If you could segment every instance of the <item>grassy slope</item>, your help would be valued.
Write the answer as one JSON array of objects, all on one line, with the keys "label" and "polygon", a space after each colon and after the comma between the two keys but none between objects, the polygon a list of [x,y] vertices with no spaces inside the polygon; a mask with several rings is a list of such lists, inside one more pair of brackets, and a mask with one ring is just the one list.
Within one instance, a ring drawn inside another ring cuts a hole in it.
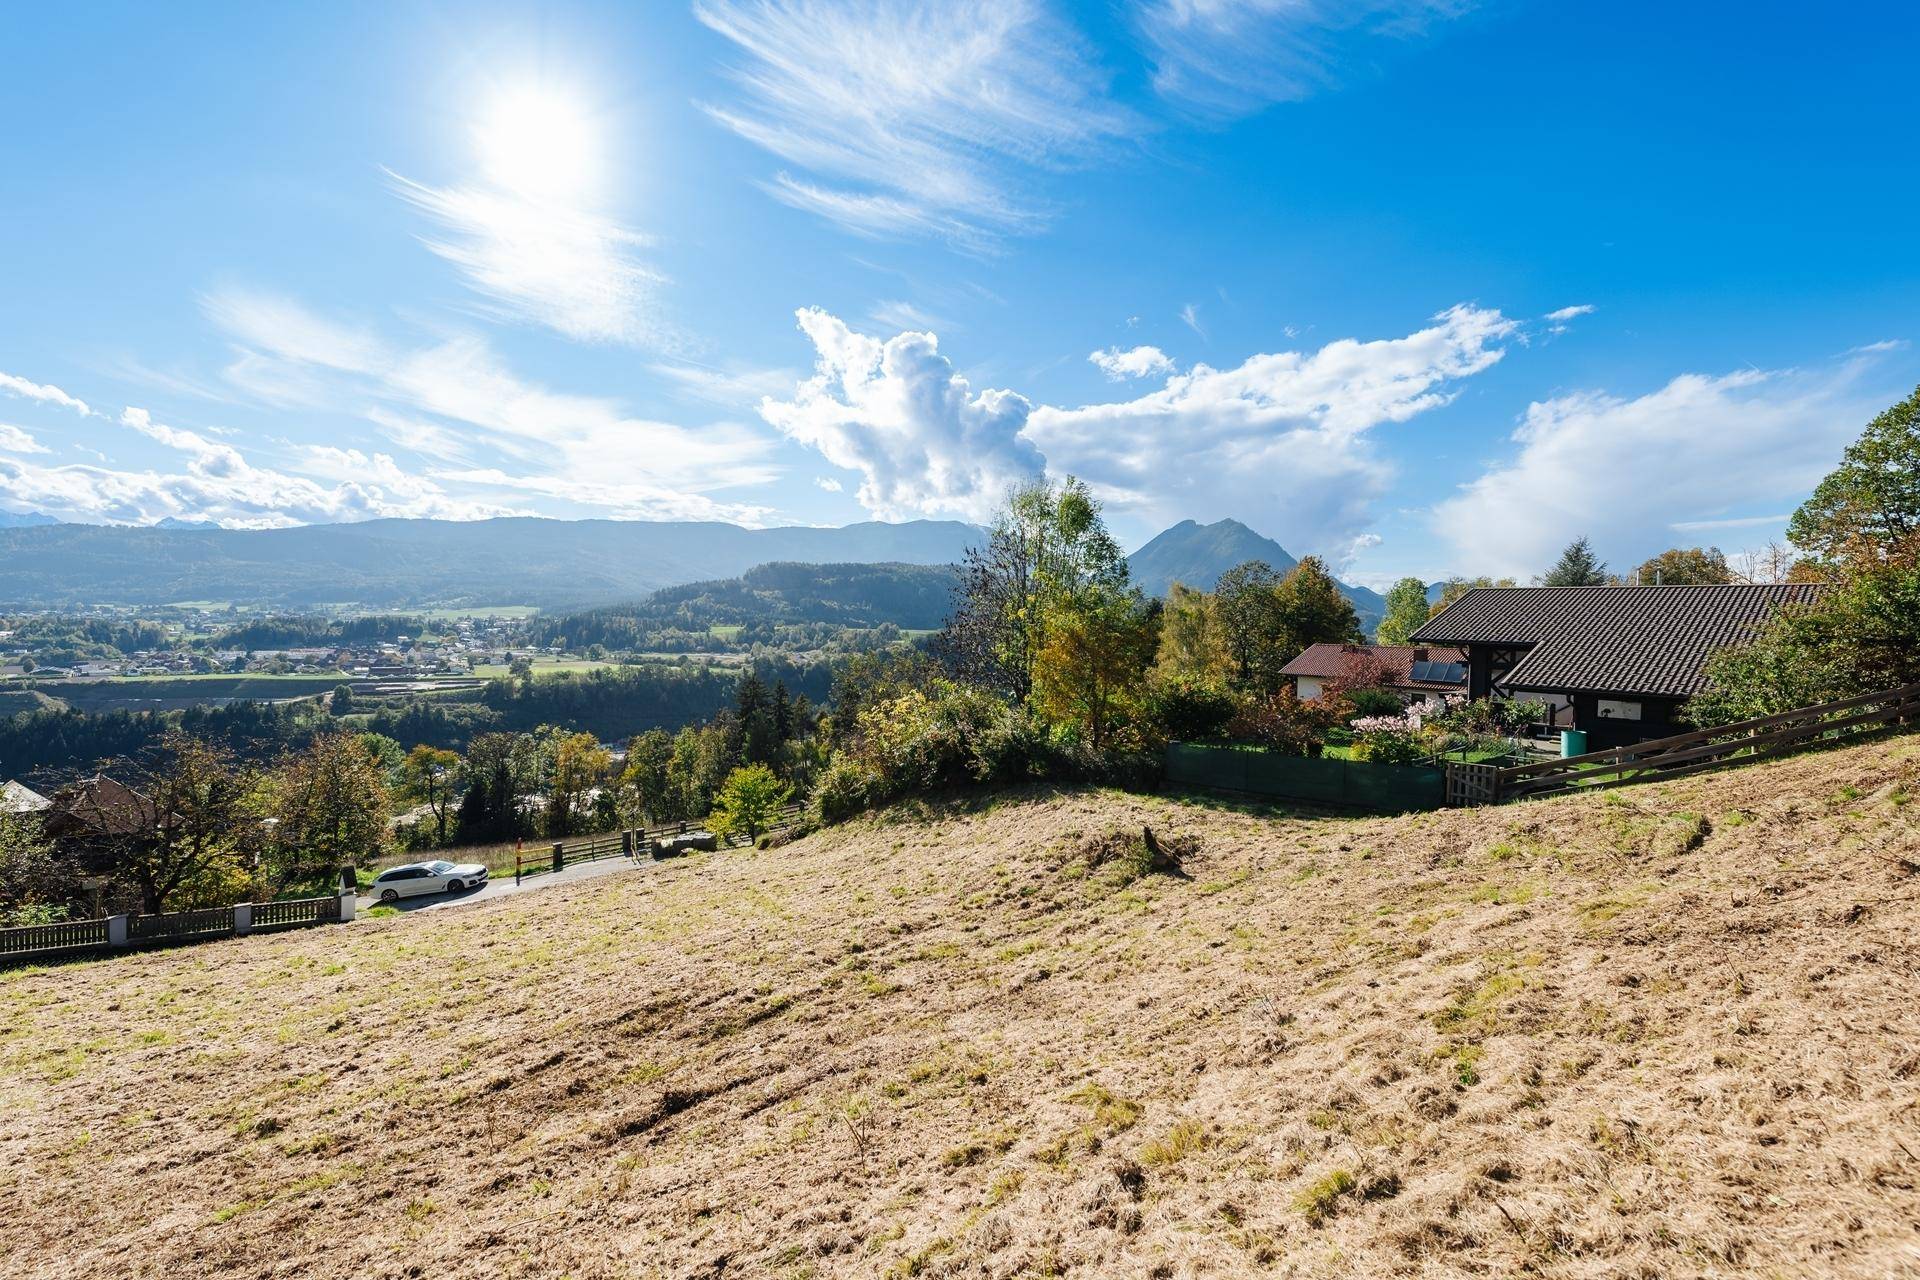
[{"label": "grassy slope", "polygon": [[[0,1274],[370,1276],[1248,1275],[1875,1276],[1909,1273],[1920,1258],[1920,965],[1912,942],[1920,925],[1920,738],[1645,788],[1505,809],[1382,819],[1306,820],[1099,792],[865,820],[780,850],[712,857],[466,908],[0,978],[0,1189],[10,1207]],[[1187,880],[1086,865],[1089,841],[1142,823],[1201,841]]]}]

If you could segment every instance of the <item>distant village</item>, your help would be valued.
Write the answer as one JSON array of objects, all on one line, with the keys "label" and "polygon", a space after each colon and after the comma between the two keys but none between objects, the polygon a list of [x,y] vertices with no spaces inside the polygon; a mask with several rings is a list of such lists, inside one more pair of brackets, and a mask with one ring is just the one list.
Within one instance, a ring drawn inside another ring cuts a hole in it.
[{"label": "distant village", "polygon": [[[562,649],[520,644],[524,628],[512,618],[459,618],[430,624],[420,635],[400,634],[388,640],[333,644],[243,646],[204,639],[236,630],[236,615],[230,611],[174,610],[156,624],[167,642],[152,646],[76,658],[70,639],[47,639],[19,623],[0,625],[0,680],[31,683],[226,675],[338,677],[357,693],[400,691],[426,681],[443,688],[448,682],[480,682],[485,667],[504,668],[517,657],[556,656]],[[67,611],[58,616],[73,620],[153,621],[123,610]]]}]

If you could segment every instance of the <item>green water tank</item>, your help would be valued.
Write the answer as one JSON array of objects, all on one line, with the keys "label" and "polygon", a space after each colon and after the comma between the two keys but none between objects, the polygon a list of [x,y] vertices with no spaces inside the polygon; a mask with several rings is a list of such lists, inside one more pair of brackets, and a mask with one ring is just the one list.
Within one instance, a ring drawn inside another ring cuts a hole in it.
[{"label": "green water tank", "polygon": [[1561,735],[1561,756],[1565,758],[1583,755],[1588,752],[1588,735],[1586,731],[1577,729],[1563,729]]}]

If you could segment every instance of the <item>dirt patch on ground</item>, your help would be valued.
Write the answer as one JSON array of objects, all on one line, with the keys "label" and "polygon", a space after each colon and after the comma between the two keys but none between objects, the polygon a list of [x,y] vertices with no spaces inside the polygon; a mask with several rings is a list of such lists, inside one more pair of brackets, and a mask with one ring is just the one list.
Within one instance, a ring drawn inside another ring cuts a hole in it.
[{"label": "dirt patch on ground", "polygon": [[1682,782],[1486,811],[1340,820],[1105,792],[1027,793],[975,805],[896,810],[771,851],[735,851],[471,907],[7,975],[0,982],[0,1187],[12,1209],[0,1241],[5,1276],[570,1277],[900,1276],[1876,1276],[1920,1274],[1920,805],[1920,742],[1902,740]]}]

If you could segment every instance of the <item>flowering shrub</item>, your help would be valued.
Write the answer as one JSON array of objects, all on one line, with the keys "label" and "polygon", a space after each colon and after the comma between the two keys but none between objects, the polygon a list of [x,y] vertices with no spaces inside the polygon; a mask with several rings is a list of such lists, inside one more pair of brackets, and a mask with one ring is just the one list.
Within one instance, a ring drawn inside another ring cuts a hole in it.
[{"label": "flowering shrub", "polygon": [[1432,754],[1433,749],[1427,738],[1425,722],[1427,711],[1424,706],[1414,706],[1399,715],[1366,716],[1355,719],[1350,726],[1355,736],[1352,752],[1352,759],[1387,764],[1406,764],[1423,760]]}]

